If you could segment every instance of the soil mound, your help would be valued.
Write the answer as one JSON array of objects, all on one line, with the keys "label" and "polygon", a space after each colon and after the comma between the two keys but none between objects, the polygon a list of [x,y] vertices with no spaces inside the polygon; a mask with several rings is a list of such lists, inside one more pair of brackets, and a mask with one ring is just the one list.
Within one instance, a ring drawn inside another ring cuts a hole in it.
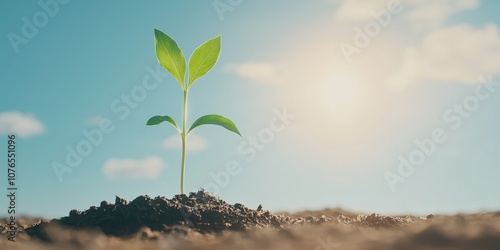
[{"label": "soil mound", "polygon": [[129,203],[120,197],[116,197],[114,205],[103,200],[99,207],[93,206],[83,212],[75,210],[70,211],[69,216],[47,222],[43,221],[24,230],[30,235],[44,239],[43,229],[49,225],[54,224],[75,229],[100,229],[104,234],[121,237],[135,235],[142,227],[147,227],[154,231],[158,231],[168,233],[174,231],[180,232],[192,229],[201,233],[216,233],[225,230],[245,230],[251,228],[261,228],[268,227],[280,229],[283,219],[266,211],[260,209],[252,210],[238,203],[231,205],[204,190],[186,195],[177,195],[170,199],[163,197],[150,198],[149,196],[140,196]]},{"label": "soil mound", "polygon": [[93,206],[83,212],[75,210],[70,211],[69,216],[48,221],[42,221],[25,229],[27,235],[49,241],[44,229],[52,224],[74,229],[97,229],[110,236],[126,237],[135,235],[145,228],[167,234],[173,232],[186,234],[190,231],[195,231],[203,234],[208,233],[218,233],[225,230],[236,231],[243,231],[256,228],[269,228],[280,230],[289,225],[295,224],[331,222],[356,226],[381,227],[396,227],[414,221],[410,218],[381,216],[376,214],[366,215],[360,215],[355,218],[346,217],[342,215],[334,217],[327,217],[323,215],[320,217],[308,216],[304,218],[273,214],[259,206],[256,210],[250,209],[239,203],[232,205],[205,191],[201,190],[187,195],[177,195],[170,199],[163,197],[151,198],[147,196],[140,196],[129,202],[117,196],[113,205],[103,200],[99,207]]}]

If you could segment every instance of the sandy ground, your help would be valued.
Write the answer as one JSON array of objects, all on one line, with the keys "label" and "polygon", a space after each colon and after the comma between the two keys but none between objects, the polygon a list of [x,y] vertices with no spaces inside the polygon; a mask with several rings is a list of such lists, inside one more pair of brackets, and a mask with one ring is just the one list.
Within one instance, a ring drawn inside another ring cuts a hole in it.
[{"label": "sandy ground", "polygon": [[[239,249],[243,250],[264,249],[295,249],[328,250],[332,249],[359,250],[392,249],[396,250],[409,249],[444,249],[448,250],[463,249],[483,249],[500,250],[500,212],[449,216],[435,216],[431,219],[425,218],[414,220],[406,225],[387,229],[340,224],[336,222],[316,223],[308,223],[290,226],[280,231],[266,228],[256,229],[246,232],[233,232],[229,231],[218,234],[200,234],[196,232],[179,230],[181,232],[165,235],[145,228],[134,236],[126,239],[110,237],[96,231],[77,231],[55,227],[47,229],[52,241],[48,243],[31,238],[24,233],[20,233],[14,242],[8,242],[5,227],[5,220],[0,222],[2,233],[0,240],[0,249],[69,249],[201,249]],[[321,215],[355,217],[359,215],[339,210],[330,209],[319,211],[307,211],[291,215],[299,217],[305,217],[310,214],[319,218]],[[20,225],[34,223],[33,219],[24,218],[18,221]]]}]

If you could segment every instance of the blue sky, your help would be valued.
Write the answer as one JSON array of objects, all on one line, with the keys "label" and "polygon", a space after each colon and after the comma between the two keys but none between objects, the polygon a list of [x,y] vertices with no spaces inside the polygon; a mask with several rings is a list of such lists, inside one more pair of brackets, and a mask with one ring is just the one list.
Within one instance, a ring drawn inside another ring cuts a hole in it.
[{"label": "blue sky", "polygon": [[[189,99],[188,124],[203,115],[213,113],[224,115],[236,123],[244,138],[213,126],[199,127],[189,138],[185,189],[191,191],[204,187],[231,203],[239,202],[255,209],[259,204],[273,211],[292,211],[340,206],[354,211],[393,214],[457,213],[499,209],[500,141],[498,108],[500,104],[500,65],[499,2],[490,0],[429,1],[341,0],[301,1],[149,1],[145,3],[130,1],[115,2],[42,0],[38,2],[2,2],[0,8],[2,19],[0,46],[1,54],[0,117],[1,151],[6,151],[7,133],[18,134],[18,213],[50,217],[64,216],[72,209],[83,210],[104,200],[114,201],[114,194],[129,200],[141,195],[172,197],[179,192],[180,154],[175,130],[168,126],[146,127],[145,122],[153,115],[170,115],[180,122],[182,113],[182,92],[175,80],[157,64],[153,32],[156,27],[176,40],[187,58],[202,42],[222,34],[222,53],[216,66],[191,89]],[[92,148],[71,171],[58,176],[53,167],[57,162],[67,166],[67,148],[76,151],[85,144]],[[94,146],[85,134],[103,133]],[[107,121],[107,132],[100,131],[100,121]],[[1,177],[0,186],[7,187],[6,178]],[[7,215],[7,209],[2,209],[0,216]],[[401,158],[412,166],[403,166]],[[128,95],[132,104],[125,103]]]}]

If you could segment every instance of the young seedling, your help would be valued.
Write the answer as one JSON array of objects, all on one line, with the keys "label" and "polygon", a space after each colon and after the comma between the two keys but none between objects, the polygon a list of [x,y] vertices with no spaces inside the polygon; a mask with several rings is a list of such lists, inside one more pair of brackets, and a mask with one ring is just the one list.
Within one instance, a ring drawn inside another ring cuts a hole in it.
[{"label": "young seedling", "polygon": [[220,115],[212,114],[203,116],[199,118],[190,126],[189,130],[186,130],[186,120],[188,92],[195,81],[206,74],[216,63],[219,57],[221,48],[221,35],[209,40],[195,49],[189,60],[188,67],[188,78],[185,82],[186,70],[186,63],[184,55],[174,40],[164,33],[155,28],[155,41],[156,55],[160,65],[168,71],[178,82],[183,92],[183,108],[182,129],[180,129],[174,119],[169,116],[156,116],[152,117],[147,121],[146,126],[157,125],[163,122],[168,122],[177,130],[181,137],[182,145],[181,176],[181,181],[180,186],[181,190],[181,194],[184,194],[184,181],[186,158],[186,138],[190,131],[199,126],[209,124],[221,126],[241,136],[235,124],[230,120]]}]

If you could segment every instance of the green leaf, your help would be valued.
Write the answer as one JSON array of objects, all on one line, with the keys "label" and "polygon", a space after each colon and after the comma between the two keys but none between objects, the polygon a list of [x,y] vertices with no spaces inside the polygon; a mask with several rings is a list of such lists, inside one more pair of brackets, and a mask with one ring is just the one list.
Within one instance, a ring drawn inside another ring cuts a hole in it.
[{"label": "green leaf", "polygon": [[179,83],[182,89],[184,90],[184,82],[186,71],[186,63],[184,55],[174,40],[164,33],[156,29],[155,30],[155,42],[156,54],[160,65],[173,75],[173,76]]},{"label": "green leaf", "polygon": [[206,74],[216,63],[219,57],[221,49],[221,35],[209,40],[203,44],[198,47],[193,53],[189,60],[189,67],[188,90],[194,82],[199,78]]},{"label": "green leaf", "polygon": [[208,124],[218,125],[223,127],[241,136],[241,135],[236,126],[232,121],[227,118],[224,117],[219,115],[211,114],[213,115],[206,115],[199,118],[192,124],[188,132],[188,133],[195,128],[201,125]]},{"label": "green leaf", "polygon": [[151,117],[147,122],[146,125],[149,126],[153,125],[157,125],[165,121],[168,122],[174,126],[174,129],[175,127],[177,131],[181,132],[179,128],[174,120],[174,119],[169,116],[153,116],[155,117]]}]

